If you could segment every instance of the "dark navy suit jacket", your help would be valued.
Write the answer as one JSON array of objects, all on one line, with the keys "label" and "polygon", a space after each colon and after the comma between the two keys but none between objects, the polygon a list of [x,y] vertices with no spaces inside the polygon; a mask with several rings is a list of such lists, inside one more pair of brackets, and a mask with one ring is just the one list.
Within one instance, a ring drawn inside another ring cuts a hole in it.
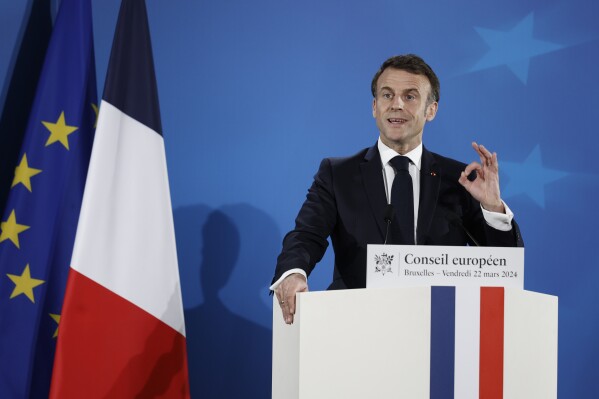
[{"label": "dark navy suit jacket", "polygon": [[[282,251],[278,258],[273,282],[277,281],[285,271],[295,268],[302,268],[308,276],[323,256],[328,246],[327,239],[330,235],[335,254],[335,271],[330,289],[364,288],[366,283],[366,256],[367,244],[383,244],[386,233],[385,210],[387,204],[380,155],[376,145],[347,158],[327,158],[323,160],[296,220],[295,228],[285,236]],[[465,168],[465,164],[422,149],[420,200],[417,223],[417,245],[462,245],[472,244],[463,228],[457,223],[450,222],[450,215],[457,215],[461,220],[463,227],[473,235],[481,246],[524,246],[517,223],[512,222],[512,230],[507,232],[496,230],[485,222],[479,203],[458,182],[460,174]]]}]

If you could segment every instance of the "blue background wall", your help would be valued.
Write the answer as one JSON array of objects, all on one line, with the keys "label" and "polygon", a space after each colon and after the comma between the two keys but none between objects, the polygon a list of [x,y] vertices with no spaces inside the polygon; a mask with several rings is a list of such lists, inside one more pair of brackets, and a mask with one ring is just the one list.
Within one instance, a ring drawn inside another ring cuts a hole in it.
[{"label": "blue background wall", "polygon": [[[270,396],[271,339],[271,306],[268,287],[282,238],[291,227],[321,157],[350,155],[374,143],[378,134],[371,113],[370,77],[389,55],[410,52],[420,54],[437,71],[442,84],[438,117],[425,128],[424,141],[429,149],[468,162],[477,159],[469,144],[475,140],[498,152],[503,196],[516,214],[526,242],[526,289],[560,296],[559,398],[595,397],[599,363],[599,270],[596,259],[598,215],[599,175],[597,159],[598,131],[595,112],[599,107],[597,68],[599,57],[599,3],[588,0],[551,1],[507,0],[491,4],[462,0],[443,3],[389,0],[345,0],[171,1],[147,0],[167,153],[187,327],[192,396],[206,398],[263,398]],[[0,0],[0,61],[1,107],[27,8],[26,1]],[[103,85],[119,4],[116,0],[93,0],[93,8],[99,93]],[[326,288],[332,274],[332,256],[328,253],[309,281],[312,291]]]}]

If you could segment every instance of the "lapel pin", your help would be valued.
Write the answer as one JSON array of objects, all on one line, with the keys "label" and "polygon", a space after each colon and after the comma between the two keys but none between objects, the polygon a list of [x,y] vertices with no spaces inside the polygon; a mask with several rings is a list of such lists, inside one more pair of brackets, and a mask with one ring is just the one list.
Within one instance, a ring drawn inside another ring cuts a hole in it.
[{"label": "lapel pin", "polygon": [[430,171],[430,175],[434,177],[435,176],[437,175],[436,172],[432,171],[431,173]]}]

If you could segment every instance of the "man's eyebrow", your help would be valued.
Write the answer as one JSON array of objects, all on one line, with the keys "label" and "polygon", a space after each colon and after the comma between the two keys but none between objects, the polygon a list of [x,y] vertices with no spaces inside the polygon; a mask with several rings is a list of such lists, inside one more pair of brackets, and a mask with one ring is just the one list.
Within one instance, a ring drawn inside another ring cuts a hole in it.
[{"label": "man's eyebrow", "polygon": [[[409,93],[413,93],[420,94],[420,92],[418,88],[416,87],[410,87],[399,91],[404,94]],[[397,92],[392,88],[388,86],[384,86],[379,89],[379,92],[388,91],[394,94]]]}]

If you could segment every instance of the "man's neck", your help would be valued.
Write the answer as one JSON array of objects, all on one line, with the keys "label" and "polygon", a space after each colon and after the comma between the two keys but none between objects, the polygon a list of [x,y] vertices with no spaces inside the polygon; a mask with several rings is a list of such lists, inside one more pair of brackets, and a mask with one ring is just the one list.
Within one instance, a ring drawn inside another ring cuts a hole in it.
[{"label": "man's neck", "polygon": [[389,143],[384,140],[380,137],[381,142],[388,147],[396,152],[401,155],[404,155],[408,153],[418,147],[422,143],[421,141],[415,142],[417,143],[401,144],[391,142]]}]

